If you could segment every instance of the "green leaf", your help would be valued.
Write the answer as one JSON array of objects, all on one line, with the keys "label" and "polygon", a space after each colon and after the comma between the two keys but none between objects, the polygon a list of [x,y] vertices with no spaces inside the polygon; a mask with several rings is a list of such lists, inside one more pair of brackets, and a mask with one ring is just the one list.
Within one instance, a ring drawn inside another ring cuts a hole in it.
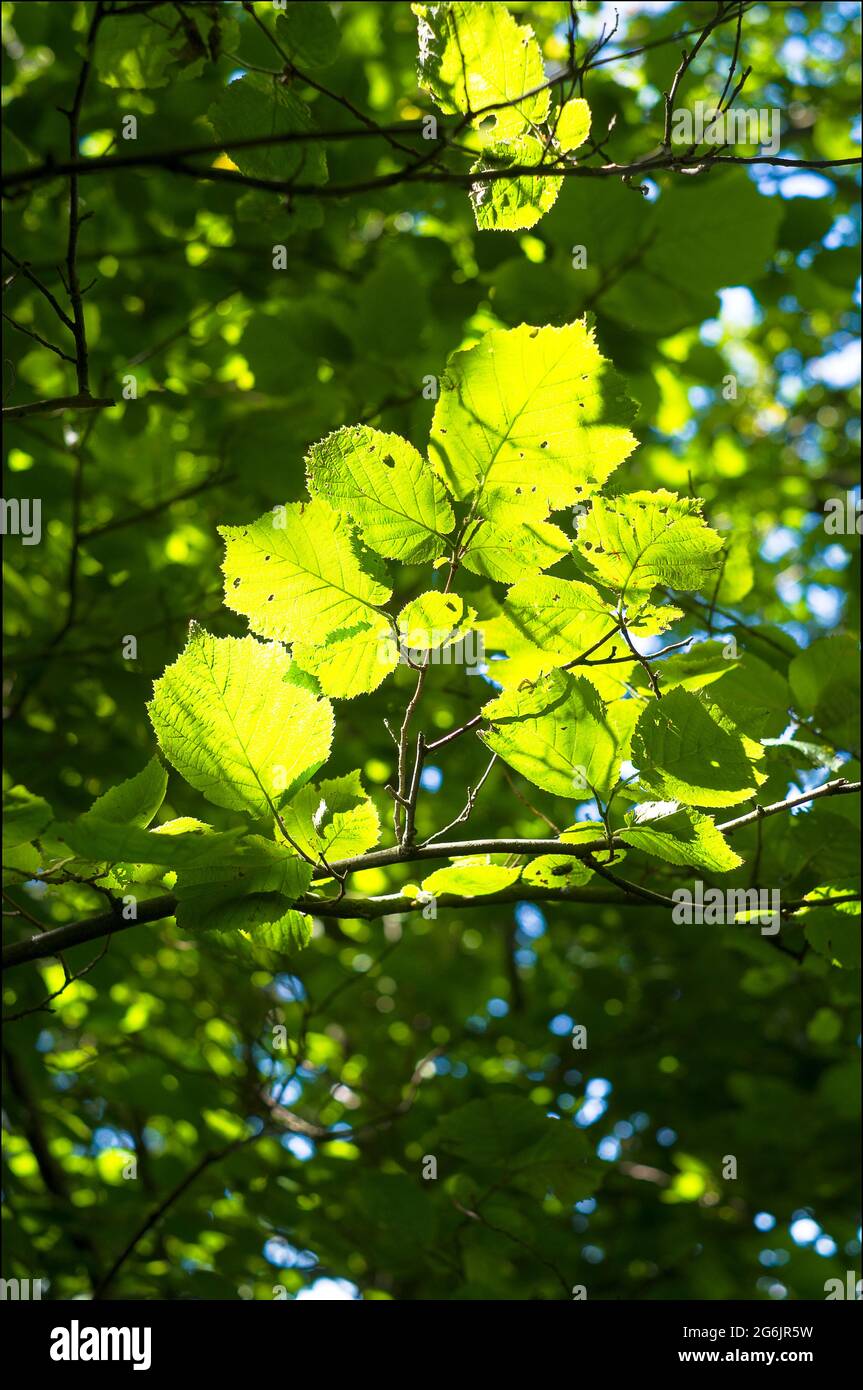
[{"label": "green leaf", "polygon": [[576,543],[577,549],[590,564],[600,581],[614,587],[622,597],[648,591],[657,585],[666,585],[683,591],[700,589],[721,565],[722,538],[708,527],[701,517],[701,499],[680,498],[674,493],[660,490],[655,492],[638,492],[614,498],[595,498],[589,514],[579,527]]},{"label": "green leaf", "polygon": [[36,838],[50,823],[53,818],[53,811],[47,801],[30,793],[23,785],[15,785],[3,794],[3,807],[2,845],[4,851],[26,844]]},{"label": "green leaf", "polygon": [[446,549],[445,535],[451,531],[455,520],[444,490],[417,450],[402,437],[361,426],[342,428],[313,446],[306,460],[310,492],[319,494],[358,525],[365,542],[380,555],[414,564],[437,559]]},{"label": "green leaf", "polygon": [[560,148],[565,152],[573,151],[583,144],[590,132],[591,116],[589,104],[582,98],[576,98],[566,101],[561,107],[555,121],[555,137]]},{"label": "green leaf", "polygon": [[[844,797],[833,801],[816,801],[806,813],[776,818],[767,842],[782,881],[798,884],[805,892],[814,884],[860,878],[860,862],[859,798]],[[789,782],[786,774],[780,783],[781,793],[785,793]]]},{"label": "green leaf", "polygon": [[311,777],[329,756],[333,727],[331,703],[293,680],[291,658],[278,644],[263,644],[252,638],[216,638],[194,624],[185,650],[155,683],[148,712],[165,756],[187,781],[214,804],[264,819],[272,817],[275,806]]},{"label": "green leaf", "polygon": [[362,787],[360,771],[356,770],[340,778],[326,780],[303,787],[280,811],[282,824],[292,840],[312,858],[326,857],[327,861],[336,861],[360,855],[377,844],[381,833],[380,821],[374,805]]},{"label": "green leaf", "polygon": [[150,824],[163,803],[167,788],[167,773],[159,759],[154,757],[140,773],[107,791],[94,802],[88,813],[103,820],[144,827]]},{"label": "green leaf", "polygon": [[284,846],[256,835],[249,835],[236,848],[229,863],[196,866],[184,870],[178,878],[177,895],[181,901],[201,909],[215,905],[223,898],[261,893],[278,893],[293,902],[307,891],[311,881],[312,865]]},{"label": "green leaf", "polygon": [[711,598],[720,606],[735,605],[752,590],[755,578],[752,560],[753,537],[742,530],[737,530],[726,540],[726,548],[721,560],[721,576],[718,580],[718,585],[711,588]]},{"label": "green leaf", "polygon": [[783,209],[778,200],[762,195],[743,169],[724,172],[717,171],[708,182],[688,178],[669,186],[653,208],[646,211],[643,204],[633,210],[637,239],[635,264],[602,294],[602,310],[616,318],[631,332],[634,325],[653,334],[668,334],[713,315],[717,307],[715,292],[725,286],[755,283],[772,256]]},{"label": "green leaf", "polygon": [[514,1184],[541,1201],[551,1191],[560,1201],[571,1205],[585,1199],[599,1188],[602,1182],[602,1174],[584,1135],[562,1119],[550,1121],[552,1125],[533,1146],[519,1155],[514,1163]]},{"label": "green leaf", "polygon": [[4,846],[3,853],[3,884],[19,885],[25,880],[35,876],[42,869],[44,856],[32,843],[22,843],[11,849]]},{"label": "green leaf", "polygon": [[815,641],[791,662],[788,675],[797,711],[805,716],[811,717],[819,731],[836,740],[842,747],[853,748],[859,741],[860,681],[860,660],[858,643],[851,636],[833,635]]},{"label": "green leaf", "polygon": [[368,1211],[379,1237],[378,1249],[399,1268],[407,1267],[412,1260],[403,1238],[404,1231],[411,1230],[414,1238],[432,1246],[435,1241],[439,1219],[437,1204],[427,1202],[427,1187],[407,1172],[376,1171],[363,1163],[354,1177],[352,1186],[363,1209]]},{"label": "green leaf", "polygon": [[[604,638],[608,638],[596,651],[595,662],[627,657],[628,649],[620,636],[615,635],[616,617],[609,600],[596,589],[579,581],[571,581],[549,576],[540,576],[519,582],[510,590],[500,615],[482,624],[490,646],[501,646],[509,655],[521,658],[519,668],[547,671],[554,666],[565,665],[581,656]],[[683,615],[669,604],[659,606],[643,602],[627,611],[627,626],[633,636],[644,637],[657,635]],[[636,663],[626,662],[608,666],[583,666],[579,671],[611,699],[611,694],[603,682],[617,678],[612,672],[629,680]],[[503,684],[509,683],[502,674]]]},{"label": "green leaf", "polygon": [[319,496],[309,503],[293,503],[274,510],[248,526],[218,528],[227,546],[223,565],[226,606],[247,616],[254,631],[281,641],[318,642],[341,630],[380,624],[379,607],[389,599],[392,590],[366,571],[362,565],[350,525]]},{"label": "green leaf", "polygon": [[79,856],[89,861],[119,864],[161,865],[173,870],[192,865],[234,863],[241,852],[239,841],[246,833],[245,827],[229,832],[213,833],[208,830],[166,833],[162,830],[148,830],[135,825],[103,820],[89,811],[70,823],[57,822],[56,836]]},{"label": "green leaf", "polygon": [[[504,606],[503,615],[517,632],[546,655],[562,663],[572,660],[614,631],[616,620],[607,603],[597,590],[583,583],[547,576],[520,581],[509,590]],[[597,655],[609,655],[611,648],[610,644]]]},{"label": "green leaf", "polygon": [[258,836],[249,836],[238,849],[233,863],[207,865],[182,870],[178,876],[175,890],[178,901],[177,922],[183,931],[215,930],[228,932],[242,928],[255,937],[255,929],[265,924],[281,923],[292,903],[306,892],[311,881],[312,866],[285,848]]},{"label": "green leaf", "polygon": [[[787,726],[791,695],[786,677],[748,651],[732,657],[722,641],[697,642],[688,652],[675,654],[662,663],[662,691],[677,687],[691,691],[708,690],[710,701],[723,711],[741,732],[760,740],[769,732],[781,733]],[[640,685],[647,685],[647,676],[640,672],[636,679]]]},{"label": "green leaf", "polygon": [[319,68],[329,66],[336,58],[340,40],[340,32],[329,5],[325,0],[294,0],[284,9],[277,11],[277,32],[279,40],[299,67]]},{"label": "green leaf", "polygon": [[[113,886],[122,889],[134,883],[154,883],[166,880],[172,869],[167,870],[163,862],[155,864],[142,862],[115,861],[109,874],[104,881],[108,887]],[[182,835],[188,832],[197,835],[213,835],[213,827],[193,817],[179,817],[153,828],[153,834],[172,836]],[[200,856],[193,855],[189,863],[207,862],[220,856],[224,850],[219,849],[218,855],[213,852],[214,846],[226,848],[228,859],[232,855],[234,846],[245,832],[245,828],[225,833],[226,837],[218,833],[213,844],[201,848]],[[186,863],[185,858],[181,858],[180,863]]]},{"label": "green leaf", "polygon": [[812,743],[797,739],[781,738],[762,739],[763,746],[771,751],[774,757],[781,757],[785,766],[796,771],[800,768],[819,768],[834,774],[842,769],[846,761],[843,754],[834,752],[824,745]]},{"label": "green leaf", "polygon": [[260,74],[250,73],[230,82],[216,102],[208,109],[208,118],[217,139],[224,142],[228,156],[243,174],[256,178],[282,181],[301,176],[304,183],[323,184],[328,177],[324,147],[318,142],[307,139],[241,148],[234,143],[266,136],[286,136],[312,134],[316,128],[307,106],[284,85]]},{"label": "green leaf", "polygon": [[422,652],[441,647],[458,638],[460,634],[460,625],[464,616],[464,601],[460,596],[439,591],[428,591],[408,603],[399,613],[397,621],[401,641],[412,651]]},{"label": "green leaf", "polygon": [[448,1152],[490,1168],[504,1167],[538,1142],[555,1122],[544,1117],[539,1109],[523,1098],[508,1094],[493,1096],[486,1100],[473,1100],[453,1110],[443,1118],[437,1129],[442,1145]]},{"label": "green leaf", "polygon": [[[474,113],[473,123],[494,140],[508,139],[545,120],[550,98],[546,83],[541,53],[530,26],[519,26],[504,4],[472,2],[464,3],[412,4],[412,8],[418,19],[419,81],[445,113]],[[505,109],[483,112],[497,104],[505,104]]]},{"label": "green leaf", "polygon": [[539,788],[573,800],[587,800],[606,795],[616,781],[623,752],[618,752],[618,739],[600,695],[588,681],[557,670],[526,690],[508,690],[481,711],[491,727],[479,733],[483,743]]},{"label": "green leaf", "polygon": [[324,645],[295,642],[292,649],[296,664],[316,678],[325,694],[332,698],[350,698],[376,690],[399,663],[399,651],[389,621],[383,620],[376,626],[361,625],[329,636]]},{"label": "green leaf", "polygon": [[[520,173],[516,175],[491,179],[480,177],[471,185],[470,196],[477,227],[481,230],[509,231],[530,229],[554,205],[563,182],[562,177],[549,174]],[[522,136],[490,145],[471,169],[471,175],[504,174],[507,170],[539,167],[547,156],[546,147],[532,135]]]},{"label": "green leaf", "polygon": [[585,320],[559,328],[523,325],[516,329],[491,331],[476,345],[449,358],[433,420],[428,454],[433,466],[458,500],[471,500],[473,513],[506,525],[545,519],[550,509],[559,509],[594,491],[634,449],[636,440],[627,427],[636,410],[625,394],[622,382],[602,356]]},{"label": "green leaf", "polygon": [[542,1199],[550,1188],[565,1202],[575,1202],[595,1191],[599,1181],[596,1168],[590,1162],[592,1150],[585,1136],[570,1123],[549,1118],[527,1099],[507,1094],[471,1101],[448,1114],[438,1126],[438,1141],[443,1149],[479,1168],[495,1174],[503,1172],[506,1185],[515,1185]]},{"label": "green leaf", "polygon": [[694,694],[676,688],[660,699],[652,699],[644,707],[632,740],[632,759],[640,770],[641,784],[660,799],[689,805],[712,807],[732,806],[754,795],[762,778],[755,770],[748,754],[756,752],[751,743],[744,744],[742,737],[717,708]]},{"label": "green leaf", "polygon": [[164,875],[165,866],[173,867],[211,852],[224,837],[218,837],[204,848],[200,841],[199,830],[208,833],[211,828],[189,817],[161,828],[160,834],[181,834],[187,830],[196,831],[177,846],[174,853],[165,850],[161,841],[155,841],[145,832],[164,800],[168,785],[168,775],[158,758],[151,758],[144,770],[98,797],[89,810],[71,825],[63,827],[68,844],[86,858],[105,860],[115,866],[106,887],[121,888],[133,881],[149,883]]},{"label": "green leaf", "polygon": [[[97,35],[93,63],[100,81],[110,87],[136,91],[166,86],[177,74],[179,53],[173,46],[178,38],[173,31],[154,21],[154,17],[143,13],[130,15],[120,22],[102,24]],[[202,44],[198,57],[203,57],[205,52]]]},{"label": "green leaf", "polygon": [[714,872],[728,872],[744,862],[730,847],[711,818],[692,810],[683,810],[675,801],[643,804],[628,821],[627,826],[617,831],[617,838],[636,848],[673,864],[691,866]]},{"label": "green leaf", "polygon": [[838,908],[815,908],[800,915],[809,945],[832,963],[846,970],[860,970],[860,911],[858,905],[856,912],[848,912],[848,908],[853,908],[853,903],[846,903]]},{"label": "green leaf", "polygon": [[233,934],[233,945],[239,940],[251,946],[253,959],[260,960],[260,952],[274,952],[289,956],[307,946],[312,936],[312,918],[305,914],[289,909],[277,917],[272,917],[270,904],[265,900],[248,901],[238,902],[220,930],[220,935]]},{"label": "green leaf", "polygon": [[518,880],[521,873],[520,867],[510,868],[498,863],[493,863],[488,855],[467,856],[448,867],[437,870],[422,881],[422,891],[438,896],[446,892],[468,897],[480,896],[497,892],[510,886]]},{"label": "green leaf", "polygon": [[[276,223],[280,241],[285,242],[289,236],[302,232],[320,228],[324,221],[324,208],[321,199],[305,196],[300,199],[294,199],[287,208],[282,198],[274,197],[271,191],[251,189],[235,200],[235,216],[239,222],[252,224],[259,228],[266,223]],[[286,386],[291,381],[283,366],[281,380]],[[272,371],[277,371],[280,363],[270,363]],[[272,226],[267,230],[276,230]]]},{"label": "green leaf", "polygon": [[[550,854],[537,857],[521,871],[522,881],[528,886],[548,889],[564,889],[585,885],[593,875],[593,870],[579,860],[571,856]],[[598,833],[595,827],[593,833]]]},{"label": "green leaf", "polygon": [[861,930],[859,902],[840,903],[833,907],[818,904],[819,897],[840,896],[849,890],[859,892],[859,880],[853,883],[832,885],[809,895],[814,905],[795,915],[794,922],[802,922],[807,942],[813,949],[839,967],[859,970],[861,966]]},{"label": "green leaf", "polygon": [[552,523],[543,521],[525,522],[516,526],[502,527],[482,519],[479,525],[471,528],[467,549],[462,557],[461,564],[473,573],[506,583],[510,583],[552,566],[570,551],[571,543],[565,533]]}]

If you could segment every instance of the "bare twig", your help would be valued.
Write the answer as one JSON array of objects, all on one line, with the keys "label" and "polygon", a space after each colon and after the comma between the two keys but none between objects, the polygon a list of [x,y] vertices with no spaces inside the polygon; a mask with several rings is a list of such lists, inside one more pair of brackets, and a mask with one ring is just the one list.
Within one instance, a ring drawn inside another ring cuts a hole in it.
[{"label": "bare twig", "polygon": [[[82,222],[78,192],[78,173],[73,169],[70,173],[69,196],[69,224],[66,259],[67,286],[72,309],[73,331],[76,349],[76,370],[78,394],[85,397],[89,396],[89,360],[83,304],[83,294],[79,280],[77,262],[78,239]],[[79,131],[80,117],[90,71],[93,46],[105,12],[102,0],[96,1],[85,44],[85,55],[79,74],[71,108],[66,113],[69,125],[69,158],[71,164],[77,160],[79,149]]]},{"label": "bare twig", "polygon": [[462,823],[469,819],[481,790],[492,770],[497,760],[497,753],[493,755],[475,787],[468,787],[466,804],[460,813],[447,825],[423,842],[424,846],[430,845],[457,825]]},{"label": "bare twig", "polygon": [[74,365],[76,359],[49,341],[43,338],[39,333],[3,312],[2,317],[12,327],[19,332],[33,339],[41,346],[51,351],[62,359]]},{"label": "bare twig", "polygon": [[628,632],[624,618],[620,617],[619,630],[631,652],[633,657],[643,668],[647,676],[653,693],[656,699],[661,699],[661,692],[659,688],[659,676],[652,668],[647,657],[641,654],[635,646]]},{"label": "bare twig", "polygon": [[28,263],[21,261],[4,247],[2,253],[39,291],[45,298],[61,321],[72,332],[74,328],[73,321],[59,303],[53,294],[42,281],[30,268]]}]

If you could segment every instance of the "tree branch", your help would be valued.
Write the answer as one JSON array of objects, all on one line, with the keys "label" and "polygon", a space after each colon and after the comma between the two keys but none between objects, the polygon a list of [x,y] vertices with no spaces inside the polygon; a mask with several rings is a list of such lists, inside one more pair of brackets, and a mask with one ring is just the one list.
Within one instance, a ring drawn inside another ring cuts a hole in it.
[{"label": "tree branch", "polygon": [[196,157],[253,149],[312,143],[322,144],[390,136],[394,134],[422,134],[422,122],[416,121],[389,126],[378,126],[373,129],[357,128],[294,131],[235,139],[201,142],[164,151],[134,152],[82,158],[76,155],[68,160],[48,159],[41,164],[10,172],[4,181],[6,190],[63,176],[83,176],[149,167],[162,169],[175,162]]},{"label": "tree branch", "polygon": [[91,397],[88,393],[54,398],[2,408],[2,416],[3,420],[23,418],[27,416],[45,414],[58,414],[68,410],[92,411],[115,407],[116,402],[112,399]]},{"label": "tree branch", "polygon": [[[368,868],[497,853],[537,857],[543,855],[569,856],[587,862],[601,877],[608,878],[623,891],[613,896],[590,887],[545,890],[521,883],[497,893],[469,899],[453,893],[438,895],[437,906],[467,909],[523,900],[627,904],[646,900],[666,907],[669,900],[620,878],[595,861],[594,856],[620,845],[605,838],[571,843],[563,840],[491,839],[384,849],[315,869],[312,880],[326,879],[334,873],[340,878]],[[51,956],[70,947],[139,925],[161,920],[174,914],[178,902],[174,895],[168,894],[139,903],[136,920],[126,920],[110,912],[44,931],[40,935],[10,944],[3,951],[3,969]],[[415,898],[397,894],[364,899],[341,898],[334,900],[303,897],[294,904],[296,910],[319,917],[370,920],[392,914],[422,909],[423,903]],[[727,834],[761,819],[787,811],[799,805],[827,797],[860,793],[861,784],[838,779],[815,790],[756,810],[716,827]],[[803,904],[786,904],[786,911]]]},{"label": "tree branch", "polygon": [[257,1134],[233,1141],[219,1150],[206,1152],[199,1161],[153,1210],[140,1225],[102,1278],[96,1282],[93,1299],[103,1299],[124,1264],[140,1242],[168,1210],[207,1168],[226,1157],[235,1150],[261,1136]]},{"label": "tree branch", "polygon": [[42,281],[30,268],[28,262],[22,262],[4,247],[2,253],[39,291],[50,305],[61,321],[70,331],[74,331],[73,321],[59,303],[57,299]]},{"label": "tree branch", "polygon": [[[76,349],[76,373],[79,396],[89,396],[89,362],[82,294],[77,267],[78,240],[82,221],[78,195],[78,173],[74,169],[70,173],[69,198],[69,224],[66,262],[69,297],[72,309],[73,331]],[[97,0],[87,35],[84,58],[80,71],[71,109],[67,113],[69,125],[69,162],[75,162],[78,156],[80,116],[90,71],[93,47],[104,13],[103,0]]]},{"label": "tree branch", "polygon": [[837,778],[812,791],[758,808],[753,811],[717,826],[718,830],[727,835],[747,825],[812,801],[827,797],[856,794],[861,791],[861,782],[850,782],[843,778]]},{"label": "tree branch", "polygon": [[[301,184],[255,177],[215,167],[200,169],[180,161],[161,161],[158,167],[179,175],[299,197],[335,199],[407,185],[447,185],[469,189],[480,183],[485,184],[536,176],[537,167],[528,165],[478,171],[474,173],[430,169],[419,174],[406,169],[352,183],[338,184]],[[551,164],[543,171],[552,178],[628,178],[661,171],[699,173],[718,165],[764,165],[804,169],[850,168],[862,165],[860,156],[829,160],[804,160],[773,156],[708,155],[699,157],[665,154],[624,164],[610,163],[599,166],[580,164]]]},{"label": "tree branch", "polygon": [[19,332],[33,339],[40,345],[74,366],[76,359],[43,337],[28,326],[19,322],[3,311],[2,318]]},{"label": "tree branch", "polygon": [[[87,160],[52,162],[11,173],[5,180],[6,191],[62,174],[84,176],[119,169],[151,167],[182,176],[227,183],[299,197],[336,198],[395,187],[404,184],[442,184],[469,188],[476,184],[537,175],[537,166],[529,165],[470,172],[428,168],[426,159],[387,174],[347,184],[307,184],[262,178],[210,166],[203,168],[185,162],[195,154],[215,154],[232,149],[251,148],[301,142],[310,138],[308,133],[299,132],[276,136],[263,136],[174,151],[97,157]],[[804,169],[849,168],[862,164],[859,155],[836,159],[798,159],[778,156],[678,155],[665,151],[625,164],[550,163],[542,169],[547,176],[564,178],[629,177],[657,171],[698,172],[714,165],[766,165]],[[367,136],[372,133],[361,129],[349,135],[343,131],[314,134],[319,144],[329,140]]]}]

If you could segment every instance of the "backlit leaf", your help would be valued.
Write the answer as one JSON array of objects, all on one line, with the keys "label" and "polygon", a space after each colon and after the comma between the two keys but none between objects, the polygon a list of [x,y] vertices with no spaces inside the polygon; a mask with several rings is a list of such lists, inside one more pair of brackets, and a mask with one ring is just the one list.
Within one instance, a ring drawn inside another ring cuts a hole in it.
[{"label": "backlit leaf", "polygon": [[716,708],[694,694],[676,688],[659,700],[650,700],[643,711],[633,738],[632,759],[640,770],[642,784],[662,800],[676,800],[686,805],[711,807],[732,806],[754,795],[761,779],[752,762],[741,736]]},{"label": "backlit leaf", "polygon": [[516,329],[489,332],[477,345],[450,358],[435,411],[430,440],[430,460],[457,499],[470,501],[472,512],[504,525],[545,519],[549,511],[560,509],[593,492],[631,452],[636,442],[628,427],[636,411],[621,382],[597,348],[592,330],[582,320],[560,328],[522,326]]},{"label": "backlit leaf", "polygon": [[341,429],[313,446],[307,459],[309,487],[357,523],[367,544],[378,553],[410,564],[436,559],[446,548],[445,536],[453,528],[453,514],[443,488],[415,448],[399,436],[360,426]]},{"label": "backlit leaf", "polygon": [[512,137],[544,120],[550,100],[540,50],[530,26],[519,26],[505,5],[476,0],[469,3],[436,3],[411,5],[418,19],[419,81],[446,113],[477,113],[475,120],[485,135],[498,140]]},{"label": "backlit leaf", "polygon": [[191,785],[215,804],[261,819],[271,819],[277,803],[311,777],[329,756],[334,717],[329,702],[291,680],[291,660],[284,648],[251,638],[216,638],[194,625],[184,652],[154,684],[154,697],[147,709],[165,756]]},{"label": "backlit leaf", "polygon": [[225,600],[229,607],[247,616],[253,629],[262,635],[282,641],[315,642],[348,628],[379,623],[379,607],[389,599],[391,589],[364,569],[350,525],[319,496],[309,503],[291,503],[247,526],[218,528],[225,541]]}]

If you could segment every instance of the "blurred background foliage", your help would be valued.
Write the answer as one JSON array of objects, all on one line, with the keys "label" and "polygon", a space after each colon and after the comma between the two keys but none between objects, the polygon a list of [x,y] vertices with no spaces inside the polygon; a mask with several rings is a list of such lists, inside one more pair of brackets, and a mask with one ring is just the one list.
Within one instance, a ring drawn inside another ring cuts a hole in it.
[{"label": "blurred background foliage", "polygon": [[[590,1298],[814,1298],[861,1259],[856,1208],[857,976],[810,952],[801,964],[736,928],[677,928],[651,908],[522,905],[317,930],[297,960],[245,962],[166,923],[126,931],[87,975],[6,1030],[5,1275],[50,1279],[50,1297],[89,1296],[157,1206],[197,1173],[109,1280],[113,1297],[307,1297],[551,1299],[584,1284]],[[306,448],[339,425],[367,421],[425,444],[433,403],[422,391],[452,351],[496,325],[563,323],[592,310],[600,344],[640,403],[639,446],[613,486],[693,490],[731,549],[711,627],[777,670],[814,639],[858,632],[859,537],[825,532],[825,503],[855,489],[858,445],[858,205],[853,173],[746,166],[645,182],[575,178],[531,233],[477,232],[465,189],[427,183],[295,201],[145,167],[82,178],[81,268],[94,393],[119,401],[110,412],[9,421],[3,496],[43,499],[43,543],[6,542],[7,776],[71,817],[154,752],[144,701],[195,618],[216,634],[243,633],[245,623],[222,607],[218,524],[237,524],[302,495]],[[123,117],[136,116],[140,147],[161,151],[212,140],[207,110],[246,68],[279,68],[278,55],[241,4],[130,5],[103,25],[82,115],[80,154],[124,153]],[[848,2],[746,6],[741,59],[752,68],[742,104],[782,111],[782,154],[809,161],[857,153],[860,6]],[[435,110],[416,83],[417,25],[408,3],[333,4],[333,28],[310,54],[300,5],[253,7],[324,86],[386,126]],[[66,152],[67,121],[92,5],[4,3],[5,165],[16,170]],[[656,148],[679,42],[618,56],[711,18],[713,4],[620,4],[620,29],[584,82],[596,136],[615,121],[605,149],[619,163]],[[482,1148],[491,1111],[455,1112],[497,1096],[504,1131],[522,1122],[525,1102],[571,1126],[594,1175],[580,1193],[527,1180]],[[791,897],[824,880],[820,862],[835,848],[845,873],[855,814],[848,799],[765,824],[761,860]],[[61,296],[69,181],[44,179],[8,199],[4,244]],[[340,704],[330,777],[358,767],[376,794],[391,775],[392,746],[382,721],[399,718],[410,683],[404,670],[381,693]],[[4,406],[74,391],[72,368],[10,328],[3,359]],[[464,740],[425,773],[424,833],[453,819],[485,763],[482,749]],[[543,835],[546,824],[502,771],[470,822],[476,834]],[[359,185],[399,167],[400,155],[378,138],[327,144],[328,180]],[[430,725],[442,734],[474,713],[489,691],[483,681],[444,667],[429,685]],[[721,91],[735,39],[729,24],[694,62],[684,88],[687,105]],[[825,764],[785,746],[770,750],[767,800],[826,779]],[[548,67],[567,60],[568,4],[510,4],[536,31]],[[13,897],[52,924],[101,910],[101,898],[85,887]],[[61,965],[43,962],[8,977],[6,1012],[26,1011],[64,982]],[[265,1091],[332,1136],[253,1139]],[[18,275],[3,301],[17,321],[52,339],[57,321],[33,285]],[[343,105],[296,77],[292,83],[323,131],[356,123]],[[615,22],[611,5],[578,4],[580,45]],[[173,775],[163,819],[200,810],[188,787]],[[356,888],[395,890],[410,870],[369,870]],[[705,632],[707,606],[695,604],[673,636]],[[565,824],[573,809],[544,796],[540,810]],[[587,1027],[589,1049],[572,1050],[573,1024]],[[287,1026],[288,1050],[273,1050],[273,1024]],[[724,1156],[737,1156],[737,1180],[722,1178]],[[421,1177],[428,1154],[438,1159],[437,1181]],[[286,269],[273,269],[274,245],[287,246]],[[77,948],[68,963],[80,969],[94,948]]]}]

